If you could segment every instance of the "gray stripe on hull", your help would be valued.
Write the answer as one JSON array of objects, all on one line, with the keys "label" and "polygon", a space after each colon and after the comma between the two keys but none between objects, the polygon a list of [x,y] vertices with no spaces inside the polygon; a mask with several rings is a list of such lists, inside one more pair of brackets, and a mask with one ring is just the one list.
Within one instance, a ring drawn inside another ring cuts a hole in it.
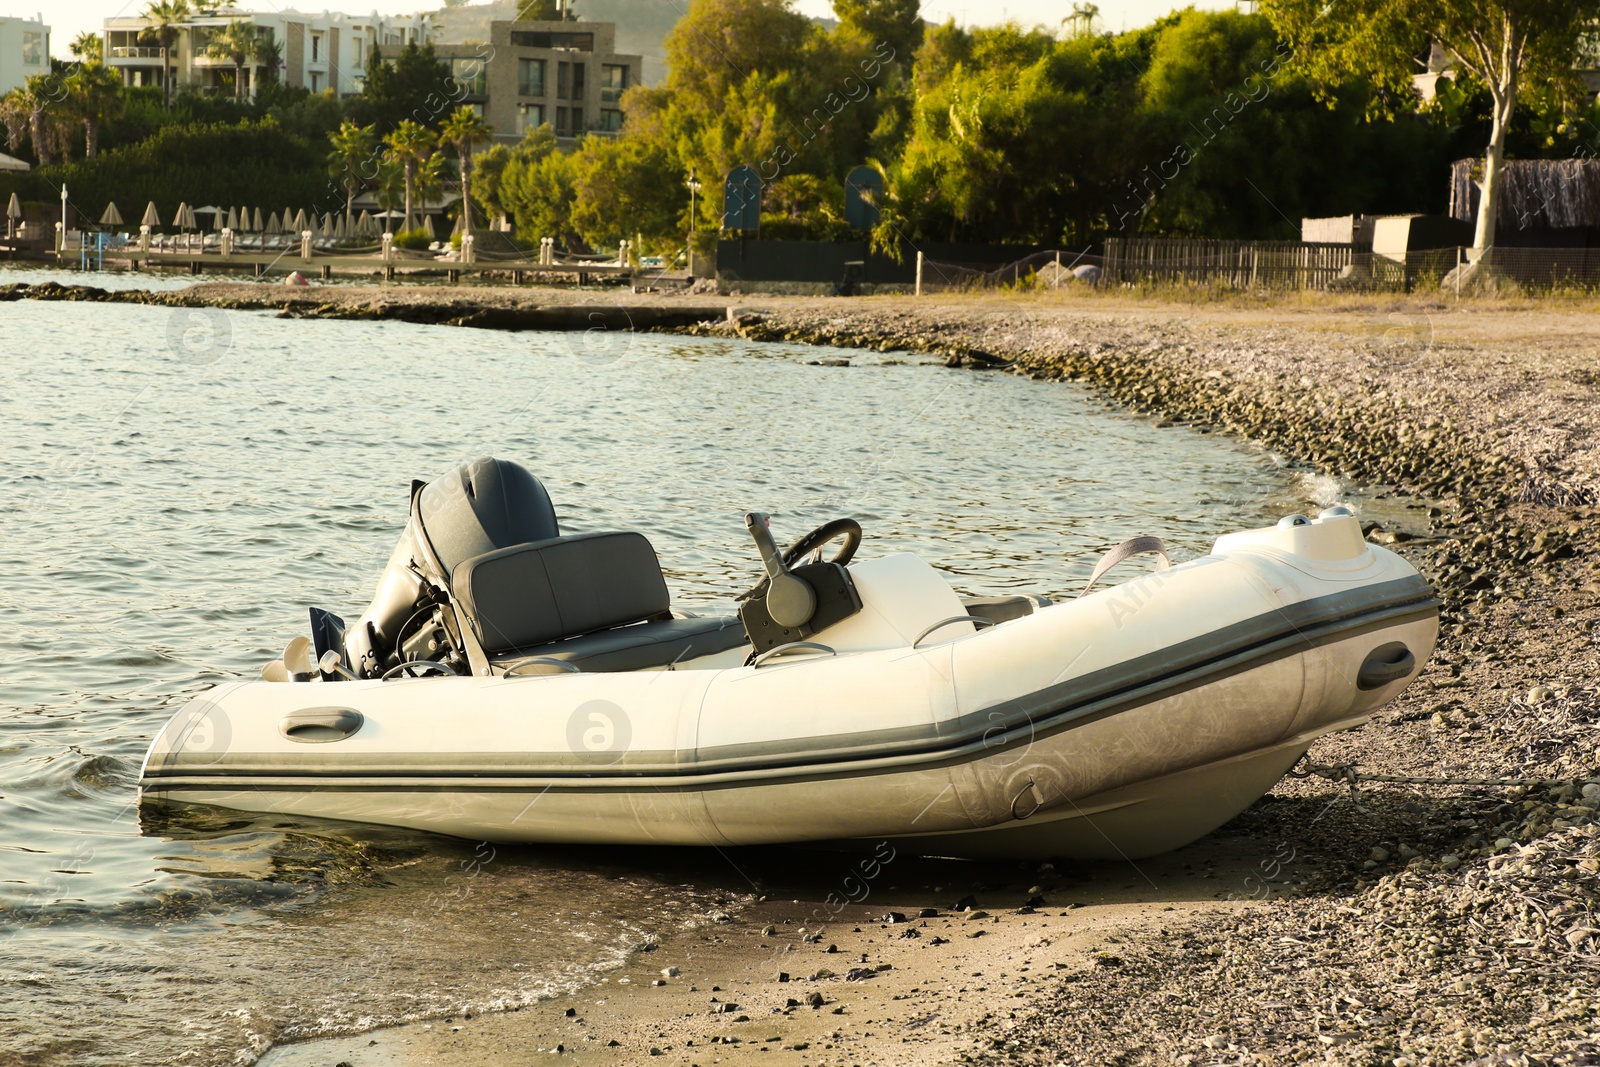
[{"label": "gray stripe on hull", "polygon": [[[736,787],[751,781],[803,781],[843,774],[866,775],[901,772],[908,766],[931,769],[965,762],[977,753],[1002,749],[1014,741],[1036,741],[1330,643],[1434,615],[1438,604],[1423,579],[1413,578],[1367,589],[1390,591],[1392,595],[1340,614],[1322,613],[1317,625],[1298,627],[1281,612],[1268,613],[1152,654],[939,724],[818,739],[825,744],[799,751],[789,742],[752,746],[745,756],[678,764],[677,753],[639,753],[636,762],[591,767],[575,758],[511,769],[485,771],[483,765],[505,760],[505,753],[456,755],[451,766],[434,753],[390,754],[393,764],[409,756],[413,766],[357,767],[345,760],[319,768],[307,760],[293,769],[236,762],[213,763],[201,769],[147,772],[144,782],[155,791],[180,788],[225,790],[293,783],[296,790],[345,789],[407,791],[501,790],[628,791],[645,787],[673,790]],[[1221,634],[1265,634],[1251,645],[1218,648]],[[1299,604],[1300,608],[1334,599],[1352,599],[1349,593]],[[1276,632],[1266,630],[1266,619],[1278,620]],[[960,732],[947,726],[965,724]]]}]

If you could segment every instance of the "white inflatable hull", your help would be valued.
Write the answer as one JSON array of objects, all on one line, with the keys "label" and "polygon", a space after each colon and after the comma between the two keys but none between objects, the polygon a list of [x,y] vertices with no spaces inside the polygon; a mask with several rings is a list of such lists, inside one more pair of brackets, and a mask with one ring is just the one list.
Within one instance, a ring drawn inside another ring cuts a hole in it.
[{"label": "white inflatable hull", "polygon": [[[1363,542],[1354,519],[1342,518],[1224,537],[1212,555],[979,631],[966,624],[946,627],[913,648],[908,620],[890,611],[848,633],[817,635],[840,654],[781,658],[758,667],[702,662],[667,671],[288,684],[253,682],[221,687],[193,700],[154,738],[141,779],[147,797],[418,828],[477,840],[623,844],[728,845],[894,839],[927,854],[978,856],[1144,856],[1178,847],[1215,829],[1266,793],[1319,736],[1358,725],[1404,688],[1431,654],[1437,634],[1437,603],[1425,582],[1399,556]],[[360,726],[331,742],[293,736],[292,722],[335,708]],[[853,566],[870,606],[873,583],[909,571],[908,556]]]}]

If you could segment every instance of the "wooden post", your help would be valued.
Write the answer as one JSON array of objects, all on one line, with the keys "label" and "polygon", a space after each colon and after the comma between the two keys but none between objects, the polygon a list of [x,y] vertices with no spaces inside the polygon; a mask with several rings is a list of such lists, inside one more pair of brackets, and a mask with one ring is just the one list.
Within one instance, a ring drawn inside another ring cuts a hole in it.
[{"label": "wooden post", "polygon": [[915,291],[915,296],[921,297],[923,290],[923,281],[924,253],[918,249],[916,256]]},{"label": "wooden post", "polygon": [[1054,273],[1053,277],[1052,288],[1058,288],[1061,280],[1060,250],[1057,250],[1054,255]]}]

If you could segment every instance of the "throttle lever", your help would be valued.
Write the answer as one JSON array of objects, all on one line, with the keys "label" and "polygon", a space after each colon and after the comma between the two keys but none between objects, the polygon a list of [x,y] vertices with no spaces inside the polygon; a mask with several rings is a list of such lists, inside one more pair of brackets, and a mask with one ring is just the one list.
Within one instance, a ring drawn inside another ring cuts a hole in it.
[{"label": "throttle lever", "polygon": [[809,582],[788,572],[770,529],[770,515],[763,513],[750,512],[745,514],[745,523],[756,544],[768,577],[768,588],[765,596],[767,611],[775,622],[784,627],[799,627],[808,622],[815,613],[817,605],[816,595]]}]

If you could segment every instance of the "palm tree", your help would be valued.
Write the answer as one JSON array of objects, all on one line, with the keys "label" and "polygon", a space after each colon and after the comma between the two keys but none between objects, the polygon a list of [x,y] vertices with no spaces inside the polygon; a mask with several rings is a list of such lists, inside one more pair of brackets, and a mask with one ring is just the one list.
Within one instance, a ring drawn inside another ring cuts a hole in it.
[{"label": "palm tree", "polygon": [[120,113],[123,103],[121,79],[116,73],[98,62],[86,62],[65,80],[70,113],[84,124],[85,156],[91,159],[97,155],[99,127],[103,121]]},{"label": "palm tree", "polygon": [[270,29],[260,30],[256,51],[256,59],[261,67],[261,81],[265,84],[276,84],[279,72],[283,64],[283,45],[272,38]]},{"label": "palm tree", "polygon": [[60,88],[53,75],[38,74],[29,77],[25,83],[0,98],[0,124],[5,126],[9,146],[17,147],[24,140],[31,140],[35,157],[42,167],[54,163],[58,153],[65,154],[68,144],[63,131],[63,112]]},{"label": "palm tree", "polygon": [[384,139],[390,158],[403,166],[405,185],[404,229],[408,230],[412,228],[413,189],[418,167],[434,152],[436,138],[432,132],[413,120],[407,119],[401,121]]},{"label": "palm tree", "polygon": [[69,46],[70,53],[76,58],[85,63],[99,63],[104,61],[104,41],[102,37],[90,32],[82,32],[73,39]]},{"label": "palm tree", "polygon": [[376,199],[385,214],[384,223],[385,232],[392,231],[392,212],[405,202],[405,167],[392,160],[384,160],[379,163],[374,183]]},{"label": "palm tree", "polygon": [[170,50],[179,37],[181,25],[190,15],[188,0],[149,0],[142,16],[152,24],[152,28],[161,49],[162,63],[162,79],[165,99],[169,107],[172,101],[170,59]]},{"label": "palm tree", "polygon": [[244,98],[243,71],[246,60],[256,58],[260,47],[260,40],[257,28],[247,21],[235,19],[230,21],[222,30],[213,34],[206,48],[206,54],[213,58],[232,60],[235,73],[235,100],[242,103]]},{"label": "palm tree", "polygon": [[365,183],[364,169],[370,166],[377,148],[378,140],[373,126],[362,126],[346,118],[337,131],[328,135],[333,148],[328,157],[329,175],[345,188],[347,195],[346,218],[347,231],[353,225],[353,198]]},{"label": "palm tree", "polygon": [[474,146],[489,141],[494,131],[477,113],[471,106],[463,105],[446,120],[441,129],[440,138],[454,147],[459,157],[461,176],[461,198],[463,235],[472,234],[472,225],[470,199],[470,182],[472,166],[472,154]]}]

